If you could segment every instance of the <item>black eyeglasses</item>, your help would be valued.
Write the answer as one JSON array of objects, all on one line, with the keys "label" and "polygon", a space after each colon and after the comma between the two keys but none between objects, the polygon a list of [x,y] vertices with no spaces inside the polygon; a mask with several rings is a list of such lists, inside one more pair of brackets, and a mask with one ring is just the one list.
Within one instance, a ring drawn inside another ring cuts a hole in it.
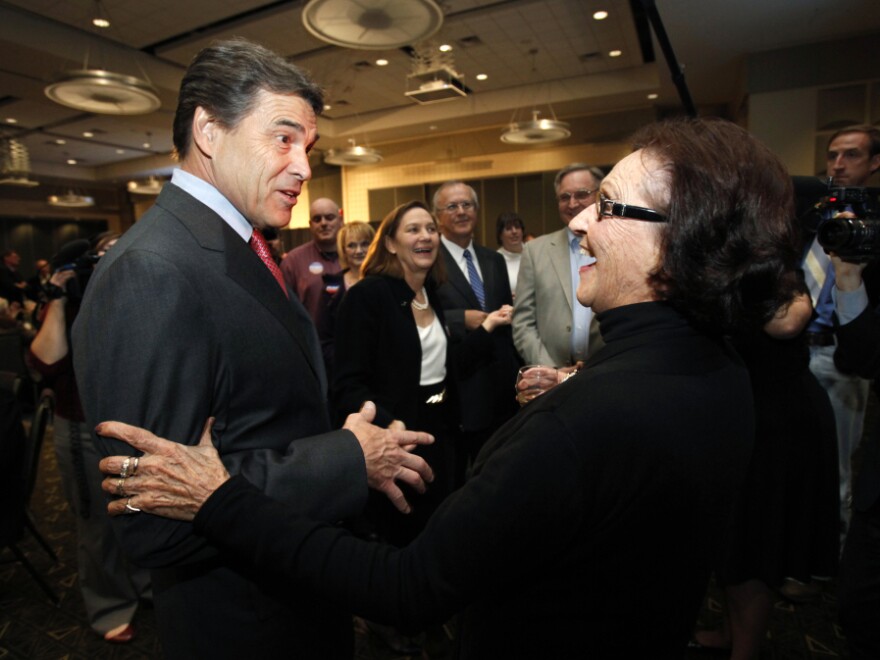
[{"label": "black eyeglasses", "polygon": [[312,215],[310,219],[312,223],[320,223],[323,219],[331,223],[337,219],[338,215],[333,213],[328,213],[326,214],[318,214]]},{"label": "black eyeglasses", "polygon": [[468,211],[474,208],[475,204],[469,201],[462,201],[464,202],[451,203],[442,208],[446,213],[455,213],[459,208],[464,211]]},{"label": "black eyeglasses", "polygon": [[572,193],[567,192],[557,195],[558,202],[564,204],[569,204],[573,196],[577,202],[583,203],[587,201],[590,196],[594,194],[597,190],[580,189]]},{"label": "black eyeglasses", "polygon": [[597,198],[598,211],[598,215],[604,217],[615,217],[627,219],[633,219],[654,222],[667,222],[667,217],[651,209],[626,204],[618,201],[605,198],[602,194]]}]

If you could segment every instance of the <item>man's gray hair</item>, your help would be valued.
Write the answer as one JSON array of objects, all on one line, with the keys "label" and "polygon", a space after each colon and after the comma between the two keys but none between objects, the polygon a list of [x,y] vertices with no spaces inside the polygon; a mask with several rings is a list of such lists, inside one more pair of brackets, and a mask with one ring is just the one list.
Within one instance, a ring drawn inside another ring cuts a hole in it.
[{"label": "man's gray hair", "polygon": [[472,187],[463,181],[459,180],[451,180],[443,183],[435,192],[433,196],[432,203],[435,212],[441,211],[438,207],[438,201],[442,191],[449,187],[457,185],[461,185],[468,189],[470,192],[475,208],[479,208],[479,203],[477,194],[473,187]]},{"label": "man's gray hair", "polygon": [[600,168],[583,163],[576,162],[567,165],[557,172],[554,181],[554,191],[558,192],[562,181],[564,177],[573,172],[580,171],[588,171],[596,180],[600,185],[605,175]]}]

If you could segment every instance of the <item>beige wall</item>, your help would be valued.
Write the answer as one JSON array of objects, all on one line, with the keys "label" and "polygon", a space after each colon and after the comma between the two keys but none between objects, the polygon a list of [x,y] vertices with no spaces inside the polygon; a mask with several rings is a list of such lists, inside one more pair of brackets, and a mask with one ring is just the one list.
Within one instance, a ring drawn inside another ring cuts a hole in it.
[{"label": "beige wall", "polygon": [[[829,137],[835,130],[847,124],[865,122],[880,125],[880,35],[869,36],[802,46],[755,54],[749,58],[748,67],[749,80],[748,129],[780,157],[793,175],[816,175],[823,171],[823,153]],[[878,185],[880,178],[875,175],[870,185]],[[857,93],[859,88],[864,88],[864,94]]]},{"label": "beige wall", "polygon": [[370,218],[368,196],[369,189],[423,184],[454,179],[486,178],[546,171],[558,169],[571,162],[578,161],[601,164],[613,164],[629,151],[629,146],[624,142],[568,145],[564,142],[542,148],[531,147],[520,151],[501,150],[502,143],[498,140],[499,149],[440,162],[435,160],[403,162],[403,158],[390,157],[381,163],[373,166],[344,168],[342,172],[342,184],[343,206],[348,218]]}]

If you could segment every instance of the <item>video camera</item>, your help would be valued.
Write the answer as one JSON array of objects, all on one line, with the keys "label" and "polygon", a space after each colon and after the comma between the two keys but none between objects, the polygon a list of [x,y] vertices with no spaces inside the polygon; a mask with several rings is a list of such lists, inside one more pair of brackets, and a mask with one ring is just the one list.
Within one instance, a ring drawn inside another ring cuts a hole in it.
[{"label": "video camera", "polygon": [[80,301],[84,294],[86,286],[96,264],[100,257],[92,251],[90,242],[85,239],[79,239],[65,244],[56,255],[51,258],[50,265],[53,272],[73,270],[75,275],[66,282],[64,292],[70,301]]},{"label": "video camera", "polygon": [[[818,224],[817,233],[818,242],[827,252],[833,252],[846,261],[858,263],[867,262],[880,255],[880,206],[878,202],[880,188],[852,187],[836,187],[829,181],[828,194],[815,205],[814,212],[825,219]],[[846,218],[834,217],[836,213],[850,211],[856,218]]]}]

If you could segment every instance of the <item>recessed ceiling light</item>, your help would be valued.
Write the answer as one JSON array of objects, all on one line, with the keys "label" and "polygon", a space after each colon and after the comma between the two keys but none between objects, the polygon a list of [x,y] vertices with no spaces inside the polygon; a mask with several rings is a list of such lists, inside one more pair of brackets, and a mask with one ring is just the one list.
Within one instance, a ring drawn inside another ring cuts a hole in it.
[{"label": "recessed ceiling light", "polygon": [[106,28],[110,27],[110,21],[105,18],[97,17],[92,20],[92,24],[97,27],[102,28]]},{"label": "recessed ceiling light", "polygon": [[70,158],[66,161],[68,165],[75,165],[77,164],[77,160],[72,158]]},{"label": "recessed ceiling light", "polygon": [[57,145],[64,145],[66,144],[66,140],[62,139],[57,139],[53,142]]},{"label": "recessed ceiling light", "polygon": [[15,124],[19,121],[15,118],[9,117],[5,119],[6,123],[13,124]]},{"label": "recessed ceiling light", "polygon": [[453,50],[452,46],[448,44],[443,44],[439,46],[439,50],[442,52],[449,52]]},{"label": "recessed ceiling light", "polygon": [[85,131],[82,133],[83,137],[90,138],[94,137],[94,133],[90,131]]},{"label": "recessed ceiling light", "polygon": [[608,53],[610,57],[618,57],[622,55],[622,51],[620,50],[612,50]]},{"label": "recessed ceiling light", "polygon": [[324,111],[328,111],[332,109],[332,105],[328,104],[325,104],[323,107]]},{"label": "recessed ceiling light", "polygon": [[116,152],[119,155],[121,155],[125,153],[125,150],[123,149],[117,149]]},{"label": "recessed ceiling light", "polygon": [[482,81],[483,81],[488,79],[488,75],[484,73],[481,73],[476,75],[476,79]]},{"label": "recessed ceiling light", "polygon": [[390,62],[386,59],[382,58],[376,60],[375,64],[378,66],[387,66]]},{"label": "recessed ceiling light", "polygon": [[593,19],[598,21],[606,19],[609,15],[607,11],[603,10],[598,10],[600,11],[596,11],[593,15]]},{"label": "recessed ceiling light", "polygon": [[647,97],[650,100],[654,100],[658,98],[660,96],[656,93],[650,93],[652,94],[648,94]]},{"label": "recessed ceiling light", "polygon": [[149,142],[144,142],[142,146],[146,149],[150,149],[151,147],[151,143]]}]

